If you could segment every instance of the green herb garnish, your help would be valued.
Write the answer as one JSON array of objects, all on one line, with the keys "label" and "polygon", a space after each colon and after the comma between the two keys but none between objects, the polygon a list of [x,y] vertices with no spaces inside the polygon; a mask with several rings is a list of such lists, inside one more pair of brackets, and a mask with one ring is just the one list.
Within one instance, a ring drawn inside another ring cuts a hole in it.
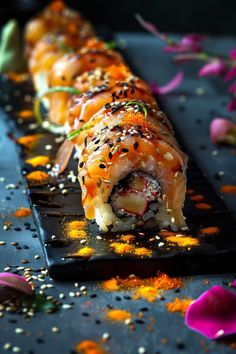
[{"label": "green herb garnish", "polygon": [[128,101],[125,105],[124,107],[134,106],[138,106],[138,108],[143,112],[145,119],[147,116],[148,112],[147,107],[143,102],[134,100],[130,100],[132,101]]},{"label": "green herb garnish", "polygon": [[41,125],[43,123],[43,119],[40,108],[42,100],[46,95],[58,92],[64,92],[73,95],[73,94],[78,95],[81,93],[80,90],[77,89],[73,87],[61,86],[57,86],[50,88],[41,95],[40,96],[36,98],[34,105],[34,114],[38,123]]},{"label": "green herb garnish", "polygon": [[116,48],[117,46],[117,44],[115,40],[109,40],[111,41],[107,41],[105,44],[107,49],[112,50]]},{"label": "green herb garnish", "polygon": [[83,131],[89,130],[90,129],[94,127],[93,125],[87,125],[89,126],[85,126],[80,128],[73,131],[67,135],[67,139],[68,141],[73,139],[77,136]]}]

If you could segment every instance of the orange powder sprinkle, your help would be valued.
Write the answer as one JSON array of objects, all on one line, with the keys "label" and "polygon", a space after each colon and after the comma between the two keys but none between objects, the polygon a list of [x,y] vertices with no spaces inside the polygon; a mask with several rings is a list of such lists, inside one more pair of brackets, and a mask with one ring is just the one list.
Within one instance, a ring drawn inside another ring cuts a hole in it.
[{"label": "orange powder sprinkle", "polygon": [[78,237],[78,239],[85,238],[87,235],[86,231],[84,230],[70,229],[72,230],[68,230],[66,233],[66,237],[67,236],[71,238],[77,239]]},{"label": "orange powder sprinkle", "polygon": [[202,201],[204,198],[204,196],[200,194],[195,194],[197,195],[193,195],[189,198],[193,201]]},{"label": "orange powder sprinkle", "polygon": [[76,353],[81,354],[104,354],[108,353],[96,342],[91,340],[86,340],[79,343],[75,346],[75,349]]},{"label": "orange powder sprinkle", "polygon": [[26,178],[29,182],[34,183],[45,182],[49,179],[49,175],[45,172],[43,171],[37,170],[35,171],[34,171],[26,175]]},{"label": "orange powder sprinkle", "polygon": [[195,246],[199,245],[199,240],[195,238],[188,236],[171,236],[166,238],[166,240],[170,243],[175,244],[181,247]]},{"label": "orange powder sprinkle", "polygon": [[190,305],[194,300],[192,299],[186,298],[188,299],[183,299],[175,298],[173,302],[170,302],[166,304],[166,307],[168,311],[173,313],[174,312],[181,312],[182,316],[183,315],[185,314],[187,310]]},{"label": "orange powder sprinkle", "polygon": [[211,235],[216,234],[220,232],[220,229],[218,227],[214,226],[210,226],[210,227],[201,228],[199,232],[201,235],[206,234]]},{"label": "orange powder sprinkle", "polygon": [[29,135],[21,137],[17,139],[17,143],[31,150],[32,149],[33,149],[35,145],[39,140],[42,136],[41,134],[31,134],[33,135]]},{"label": "orange powder sprinkle", "polygon": [[82,257],[90,257],[95,253],[95,249],[94,249],[90,247],[84,247],[79,250],[77,250],[79,251],[75,254]]},{"label": "orange powder sprinkle", "polygon": [[176,236],[177,233],[172,231],[166,230],[162,229],[164,230],[160,230],[159,232],[159,236],[160,235],[164,237],[167,237]]},{"label": "orange powder sprinkle", "polygon": [[67,223],[66,222],[66,227],[68,230],[79,229],[83,229],[86,225],[86,221],[82,220],[74,220],[72,221],[71,221]]},{"label": "orange powder sprinkle", "polygon": [[127,278],[123,279],[118,277],[110,279],[103,282],[103,286],[104,290],[109,291],[120,291],[129,290],[134,291],[134,299],[143,298],[150,302],[155,301],[156,297],[160,291],[164,290],[168,291],[168,290],[182,287],[183,283],[182,279],[178,278],[171,277],[164,273],[158,273],[155,277],[145,278],[143,279],[135,276],[131,276]]},{"label": "orange powder sprinkle", "polygon": [[14,217],[18,218],[22,218],[30,216],[32,212],[31,211],[29,208],[20,207],[22,208],[17,209],[13,214]]},{"label": "orange powder sprinkle", "polygon": [[135,240],[135,236],[130,234],[125,234],[127,235],[123,235],[120,237],[120,241],[123,241],[129,243],[133,242]]},{"label": "orange powder sprinkle", "polygon": [[18,116],[21,118],[26,120],[32,118],[33,114],[32,110],[28,110],[26,109],[27,110],[22,110],[18,112]]},{"label": "orange powder sprinkle", "polygon": [[49,162],[49,157],[44,155],[40,155],[33,158],[29,159],[28,158],[25,162],[33,166],[34,167],[40,166],[44,166],[48,164]]},{"label": "orange powder sprinkle", "polygon": [[25,81],[29,78],[29,74],[27,73],[23,73],[9,72],[7,75],[9,79],[17,83],[19,83]]},{"label": "orange powder sprinkle", "polygon": [[204,202],[200,203],[196,203],[195,206],[197,209],[208,210],[212,209],[212,206],[210,204],[206,203],[202,203]]},{"label": "orange powder sprinkle", "polygon": [[140,256],[151,256],[152,252],[152,251],[144,247],[137,247],[139,248],[135,248],[134,254]]},{"label": "orange powder sprinkle", "polygon": [[232,195],[236,195],[236,185],[225,185],[221,187],[220,191],[223,193]]},{"label": "orange powder sprinkle", "polygon": [[110,244],[110,246],[113,250],[115,253],[120,254],[132,253],[134,250],[135,249],[133,245],[123,243],[119,242],[114,242]]},{"label": "orange powder sprinkle", "polygon": [[120,309],[112,309],[107,311],[107,319],[114,321],[121,322],[123,322],[128,319],[131,319],[131,313],[129,311]]}]

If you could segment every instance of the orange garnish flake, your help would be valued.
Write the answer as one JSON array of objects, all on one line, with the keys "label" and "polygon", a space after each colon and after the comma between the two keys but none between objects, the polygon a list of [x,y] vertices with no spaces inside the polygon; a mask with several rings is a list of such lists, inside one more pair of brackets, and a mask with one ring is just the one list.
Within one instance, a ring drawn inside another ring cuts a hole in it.
[{"label": "orange garnish flake", "polygon": [[11,80],[17,83],[19,83],[25,81],[29,78],[29,74],[27,73],[23,73],[9,72],[8,74],[7,72],[7,77]]},{"label": "orange garnish flake", "polygon": [[13,213],[14,218],[15,217],[18,218],[22,218],[30,216],[32,212],[31,211],[29,208],[22,207],[18,209]]},{"label": "orange garnish flake", "polygon": [[193,201],[202,201],[204,198],[204,196],[200,194],[196,194],[198,195],[193,195],[189,198]]},{"label": "orange garnish flake", "polygon": [[223,193],[227,194],[236,195],[236,185],[225,185],[221,187],[220,191]]},{"label": "orange garnish flake", "polygon": [[77,251],[76,255],[78,256],[85,257],[90,257],[95,253],[95,249],[94,249],[90,247],[85,247],[81,248],[81,249]]},{"label": "orange garnish flake", "polygon": [[107,311],[107,319],[110,320],[119,322],[123,322],[128,319],[131,319],[131,313],[129,311],[121,309],[111,309]]},{"label": "orange garnish flake", "polygon": [[115,253],[119,254],[123,254],[132,253],[134,251],[135,247],[132,245],[124,243],[118,242],[114,242],[110,244],[110,246],[113,250]]},{"label": "orange garnish flake", "polygon": [[50,160],[49,161],[49,157],[44,155],[41,155],[34,157],[30,159],[25,160],[25,162],[33,166],[34,167],[40,166],[44,166],[48,164]]},{"label": "orange garnish flake", "polygon": [[135,255],[140,256],[149,256],[149,258],[152,254],[152,251],[148,249],[145,247],[136,247],[134,253]]},{"label": "orange garnish flake", "polygon": [[134,241],[135,239],[135,235],[129,234],[125,234],[127,235],[122,235],[119,240],[125,242],[130,243]]},{"label": "orange garnish flake", "polygon": [[38,170],[34,171],[30,173],[25,176],[28,181],[32,183],[39,183],[43,182],[43,183],[47,181],[49,179],[49,175],[45,172],[43,171]]},{"label": "orange garnish flake", "polygon": [[188,298],[184,299],[175,298],[173,302],[170,302],[166,304],[166,307],[168,311],[173,313],[174,312],[181,312],[181,313],[183,316],[186,312],[191,303],[195,300],[191,299]]},{"label": "orange garnish flake", "polygon": [[199,240],[196,238],[190,237],[192,236],[188,236],[182,235],[184,236],[170,236],[165,239],[170,243],[178,245],[180,247],[184,247],[195,246],[199,245]]},{"label": "orange garnish flake", "polygon": [[209,210],[213,208],[212,207],[210,204],[202,202],[202,203],[200,202],[198,203],[196,203],[195,206],[197,209],[205,210]]},{"label": "orange garnish flake", "polygon": [[66,236],[74,239],[81,239],[86,237],[87,235],[86,231],[84,230],[75,229],[71,229],[66,232]]},{"label": "orange garnish flake", "polygon": [[75,345],[75,350],[77,354],[105,354],[107,353],[104,348],[101,347],[97,342],[90,340],[85,340]]},{"label": "orange garnish flake", "polygon": [[32,149],[34,146],[38,141],[41,137],[43,135],[39,134],[31,134],[33,135],[29,135],[21,137],[17,139],[17,143],[29,149]]},{"label": "orange garnish flake", "polygon": [[129,72],[129,70],[127,66],[123,65],[113,65],[115,64],[111,65],[105,69],[112,77],[112,78],[121,81],[119,80],[124,80]]},{"label": "orange garnish flake", "polygon": [[22,110],[18,112],[18,116],[23,119],[27,119],[25,120],[32,118],[33,116],[33,112],[32,110],[24,109],[26,110]]},{"label": "orange garnish flake", "polygon": [[201,235],[206,234],[211,235],[219,233],[220,231],[219,227],[215,226],[208,226],[210,227],[201,228],[199,232]]}]

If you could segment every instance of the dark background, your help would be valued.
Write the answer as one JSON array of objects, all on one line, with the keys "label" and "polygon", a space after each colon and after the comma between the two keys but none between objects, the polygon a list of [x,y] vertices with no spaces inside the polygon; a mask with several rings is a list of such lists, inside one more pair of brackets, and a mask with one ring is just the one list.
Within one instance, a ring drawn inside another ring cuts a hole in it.
[{"label": "dark background", "polygon": [[[194,32],[214,34],[236,34],[236,1],[226,0],[118,0],[101,0],[97,1],[81,0],[67,0],[67,4],[80,11],[95,25],[106,24],[112,31],[139,31],[141,29],[134,18],[134,13],[140,13],[144,18],[154,22],[162,31],[177,32]],[[0,25],[4,24],[7,19],[15,17],[19,19],[22,24],[39,10],[45,6],[49,1],[45,0],[0,0]]]}]

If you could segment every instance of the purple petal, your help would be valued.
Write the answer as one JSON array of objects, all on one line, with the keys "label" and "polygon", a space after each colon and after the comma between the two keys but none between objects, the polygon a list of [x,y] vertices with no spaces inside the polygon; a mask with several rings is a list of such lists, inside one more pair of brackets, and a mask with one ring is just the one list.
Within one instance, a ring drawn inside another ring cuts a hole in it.
[{"label": "purple petal", "polygon": [[195,301],[190,305],[186,313],[185,320],[188,327],[198,332],[211,339],[214,339],[228,335],[235,334],[236,332],[236,294],[218,285],[211,288],[205,292]]},{"label": "purple petal", "polygon": [[236,81],[234,82],[233,83],[229,88],[228,91],[232,93],[236,92]]},{"label": "purple petal", "polygon": [[147,21],[143,19],[141,15],[140,14],[136,14],[135,16],[140,25],[146,30],[163,41],[166,42],[168,39],[167,35],[160,32],[153,23]]},{"label": "purple petal", "polygon": [[185,50],[188,50],[193,52],[197,52],[201,51],[202,47],[202,43],[203,36],[202,36],[198,34],[190,34],[185,36],[181,39],[180,44],[185,47]]},{"label": "purple petal", "polygon": [[224,79],[224,81],[228,81],[236,77],[236,66],[233,67],[233,68],[229,70]]},{"label": "purple petal", "polygon": [[230,112],[236,110],[236,97],[234,97],[229,103],[227,106],[227,110]]},{"label": "purple petal", "polygon": [[231,287],[236,287],[236,279],[234,279],[231,284],[233,286]]},{"label": "purple petal", "polygon": [[231,131],[235,128],[235,124],[228,120],[224,118],[217,118],[213,119],[210,125],[210,135],[212,143],[216,144],[220,142],[224,142],[224,140]]},{"label": "purple petal", "polygon": [[0,273],[0,286],[9,287],[24,293],[28,295],[32,295],[33,293],[33,291],[31,287],[24,277],[19,275],[13,274],[14,273],[2,272],[4,273]]},{"label": "purple petal", "polygon": [[150,85],[150,86],[152,93],[157,94],[162,94],[160,95],[166,94],[172,91],[180,85],[183,80],[184,76],[183,72],[178,72],[166,85],[162,86],[157,85],[154,81]]},{"label": "purple petal", "polygon": [[226,71],[226,66],[224,61],[219,59],[215,59],[205,64],[200,70],[198,74],[201,78],[202,77],[210,75],[221,75],[225,73]]},{"label": "purple petal", "polygon": [[230,58],[234,60],[236,60],[236,48],[235,48],[231,50],[230,53]]}]

